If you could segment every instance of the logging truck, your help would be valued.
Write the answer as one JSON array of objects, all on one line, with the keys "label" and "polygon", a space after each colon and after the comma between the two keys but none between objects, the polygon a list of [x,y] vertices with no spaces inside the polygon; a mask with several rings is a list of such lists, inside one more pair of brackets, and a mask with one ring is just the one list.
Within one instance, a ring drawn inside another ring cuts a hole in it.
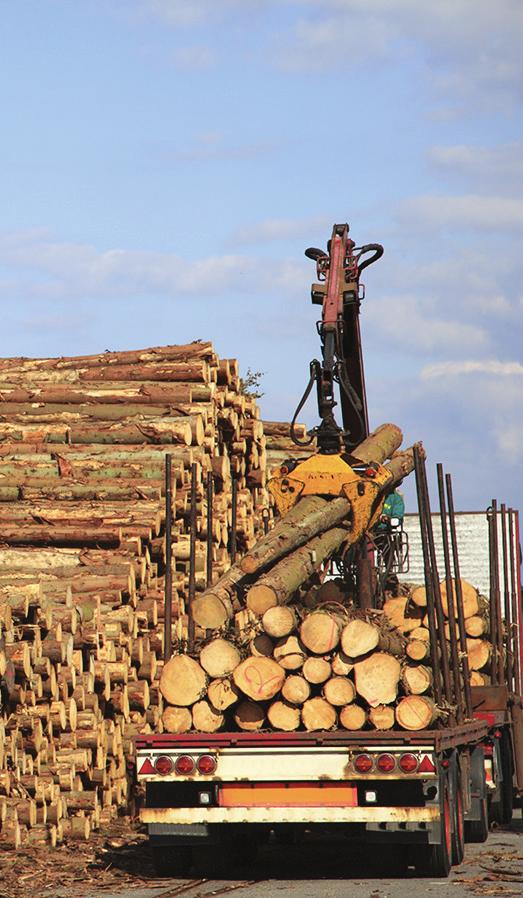
[{"label": "logging truck", "polygon": [[[269,486],[280,520],[217,581],[190,598],[188,638],[174,649],[166,595],[166,660],[159,685],[165,702],[162,732],[136,737],[136,775],[144,797],[139,817],[147,825],[157,867],[172,873],[188,870],[195,851],[214,849],[217,857],[232,859],[271,838],[289,840],[324,831],[347,840],[348,854],[361,842],[393,846],[398,866],[414,865],[419,873],[445,877],[463,858],[465,840],[481,842],[488,837],[489,821],[508,822],[523,793],[522,622],[518,514],[494,502],[488,509],[490,594],[484,598],[461,578],[451,477],[437,466],[444,569],[438,573],[424,453],[421,444],[400,452],[401,432],[391,424],[369,432],[358,318],[363,293],[360,272],[384,252],[376,243],[357,248],[344,225],[335,225],[326,251],[306,250],[318,268],[311,301],[321,306],[322,361],[312,361],[310,380],[296,414],[315,385],[321,423],[303,440],[293,423],[288,430],[302,450],[274,471]],[[411,471],[415,471],[425,583],[415,588],[398,582],[391,552],[380,565],[373,537],[387,493]],[[334,421],[334,384],[339,384],[343,429]]]}]

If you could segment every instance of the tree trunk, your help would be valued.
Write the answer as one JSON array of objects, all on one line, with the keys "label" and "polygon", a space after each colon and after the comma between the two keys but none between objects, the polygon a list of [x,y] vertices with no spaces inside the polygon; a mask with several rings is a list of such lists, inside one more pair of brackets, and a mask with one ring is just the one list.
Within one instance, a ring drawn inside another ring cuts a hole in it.
[{"label": "tree trunk", "polygon": [[267,712],[267,716],[270,723],[275,729],[285,731],[293,731],[298,729],[301,721],[300,714],[300,710],[292,705],[284,701],[279,700],[272,703],[269,707]]},{"label": "tree trunk", "polygon": [[296,627],[296,616],[292,608],[285,606],[273,606],[266,611],[262,618],[262,625],[265,631],[270,637],[277,638],[281,638],[290,635]]},{"label": "tree trunk", "polygon": [[409,658],[414,661],[421,661],[428,657],[430,653],[430,647],[428,641],[424,640],[411,638],[407,642],[405,651]]},{"label": "tree trunk", "polygon": [[184,733],[189,731],[192,726],[192,717],[191,710],[186,707],[167,706],[164,710],[162,716],[162,722],[165,731],[169,733]]},{"label": "tree trunk", "polygon": [[334,728],[337,718],[336,710],[324,699],[317,697],[307,700],[304,704],[302,710],[302,721],[304,726],[307,731],[330,730]]},{"label": "tree trunk", "polygon": [[480,670],[486,666],[490,660],[492,649],[491,643],[481,639],[467,638],[467,650],[469,666],[470,670]]},{"label": "tree trunk", "polygon": [[353,682],[347,678],[337,676],[331,678],[324,684],[322,692],[324,698],[332,705],[336,707],[343,706],[351,703],[354,699],[356,695],[356,691]]},{"label": "tree trunk", "polygon": [[420,695],[430,690],[432,686],[433,679],[432,672],[428,667],[421,665],[412,665],[406,664],[402,666],[401,680],[402,686],[407,694],[411,694]]},{"label": "tree trunk", "polygon": [[384,424],[379,427],[352,451],[352,455],[359,460],[365,463],[377,462],[381,464],[398,450],[402,443],[403,435],[399,427],[393,424]]},{"label": "tree trunk", "polygon": [[366,700],[371,708],[381,704],[388,704],[396,700],[401,668],[400,662],[394,657],[386,653],[378,652],[355,664],[354,669],[355,681],[357,693]]},{"label": "tree trunk", "polygon": [[370,709],[368,716],[369,721],[375,729],[382,730],[388,730],[394,728],[395,716],[394,707],[387,705],[380,705]]},{"label": "tree trunk", "polygon": [[383,610],[391,625],[395,627],[403,633],[407,634],[420,625],[424,613],[417,607],[412,605],[409,596],[398,596],[386,600],[383,606]]},{"label": "tree trunk", "polygon": [[231,674],[240,663],[241,657],[239,652],[235,645],[224,639],[220,638],[216,638],[203,647],[199,654],[199,663],[209,676],[213,678],[217,678],[224,677]]},{"label": "tree trunk", "polygon": [[225,719],[223,714],[219,711],[211,706],[209,702],[205,700],[200,700],[193,705],[192,710],[193,725],[195,730],[209,733],[213,733],[222,728]]},{"label": "tree trunk", "polygon": [[207,681],[207,675],[200,665],[188,655],[180,654],[172,657],[163,668],[160,680],[160,689],[165,699],[171,704],[187,707],[191,706],[206,693]]},{"label": "tree trunk", "polygon": [[300,669],[303,666],[306,656],[298,637],[294,635],[291,635],[278,641],[274,649],[274,658],[283,669],[292,671]]},{"label": "tree trunk", "polygon": [[308,681],[303,676],[297,675],[292,675],[287,677],[282,687],[282,695],[285,700],[291,704],[297,705],[301,705],[310,697],[311,689]]},{"label": "tree trunk", "polygon": [[271,699],[281,690],[285,677],[285,671],[275,660],[264,657],[251,657],[241,663],[233,672],[234,683],[242,692],[254,701],[262,701]]},{"label": "tree trunk", "polygon": [[440,715],[436,705],[433,700],[425,696],[419,695],[412,695],[402,698],[397,705],[395,710],[396,720],[400,727],[406,730],[411,730],[415,731],[419,730],[428,729],[437,719]]},{"label": "tree trunk", "polygon": [[308,657],[303,664],[302,673],[307,682],[313,685],[318,685],[324,683],[331,677],[332,671],[331,664],[325,659],[318,657]]},{"label": "tree trunk", "polygon": [[335,613],[321,610],[314,611],[305,618],[300,627],[300,637],[301,641],[306,648],[313,653],[322,655],[331,652],[338,646],[342,629],[342,620]]},{"label": "tree trunk", "polygon": [[335,551],[350,534],[345,528],[338,527],[330,530],[311,540],[304,546],[295,551],[278,563],[266,574],[259,578],[255,585],[250,588],[247,593],[247,607],[255,613],[261,615],[269,608],[276,605],[288,603],[298,588],[319,568],[323,561]]},{"label": "tree trunk", "polygon": [[256,546],[242,558],[240,565],[243,572],[250,575],[254,574],[268,564],[274,564],[278,559],[306,543],[319,533],[329,529],[348,516],[350,509],[350,502],[344,498],[336,498],[329,501],[319,496],[307,496],[300,500],[274,527],[267,535],[257,542]]},{"label": "tree trunk", "polygon": [[250,731],[257,731],[263,728],[265,720],[265,713],[263,707],[258,703],[250,701],[244,701],[235,707],[234,712],[234,719],[236,724],[241,730]]},{"label": "tree trunk", "polygon": [[365,725],[367,720],[367,713],[364,708],[356,704],[351,703],[340,709],[339,716],[340,725],[346,730],[355,731],[362,729]]}]

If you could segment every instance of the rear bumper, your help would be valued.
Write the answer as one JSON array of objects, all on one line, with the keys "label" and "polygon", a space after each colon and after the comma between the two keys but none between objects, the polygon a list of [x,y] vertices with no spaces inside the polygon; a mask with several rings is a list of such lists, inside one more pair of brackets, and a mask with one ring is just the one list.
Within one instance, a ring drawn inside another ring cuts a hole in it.
[{"label": "rear bumper", "polygon": [[140,821],[145,824],[173,824],[189,826],[196,824],[250,823],[255,824],[327,824],[350,823],[375,824],[400,823],[423,823],[430,824],[439,820],[439,807],[353,807],[328,808],[312,807],[276,807],[272,808],[256,807],[212,808],[145,808],[140,811]]}]

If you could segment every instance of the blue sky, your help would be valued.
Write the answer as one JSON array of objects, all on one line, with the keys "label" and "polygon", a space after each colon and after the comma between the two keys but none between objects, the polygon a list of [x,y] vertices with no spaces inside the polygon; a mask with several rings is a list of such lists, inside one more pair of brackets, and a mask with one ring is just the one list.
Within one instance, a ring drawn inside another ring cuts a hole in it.
[{"label": "blue sky", "polygon": [[[365,274],[367,296],[361,313],[371,423],[392,420],[404,428],[406,442],[423,439],[431,462],[441,461],[455,476],[456,503],[465,510],[485,507],[493,496],[523,508],[522,324],[523,140],[521,121],[523,90],[523,6],[519,0],[442,0],[436,5],[413,0],[214,0],[75,0],[26,0],[17,4],[2,2],[0,188],[0,298],[3,308],[1,355],[61,355],[212,338],[220,355],[239,357],[241,367],[264,371],[263,416],[288,420],[306,383],[309,360],[319,352],[308,288],[315,274],[302,249],[325,243],[334,221],[349,221],[356,242],[383,242],[386,256]],[[305,417],[314,424],[313,404]]]}]

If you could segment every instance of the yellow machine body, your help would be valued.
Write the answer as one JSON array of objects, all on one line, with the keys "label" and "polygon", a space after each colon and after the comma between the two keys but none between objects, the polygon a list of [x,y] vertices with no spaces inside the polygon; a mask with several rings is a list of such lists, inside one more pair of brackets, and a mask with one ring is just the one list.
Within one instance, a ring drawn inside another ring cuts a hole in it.
[{"label": "yellow machine body", "polygon": [[284,464],[268,482],[268,488],[274,498],[277,509],[282,517],[304,496],[315,495],[339,497],[343,496],[351,502],[350,520],[352,537],[357,538],[373,526],[379,517],[386,494],[387,483],[392,480],[392,476],[386,468],[376,463],[358,466],[356,471],[341,454],[316,454],[299,463],[290,472]]}]

